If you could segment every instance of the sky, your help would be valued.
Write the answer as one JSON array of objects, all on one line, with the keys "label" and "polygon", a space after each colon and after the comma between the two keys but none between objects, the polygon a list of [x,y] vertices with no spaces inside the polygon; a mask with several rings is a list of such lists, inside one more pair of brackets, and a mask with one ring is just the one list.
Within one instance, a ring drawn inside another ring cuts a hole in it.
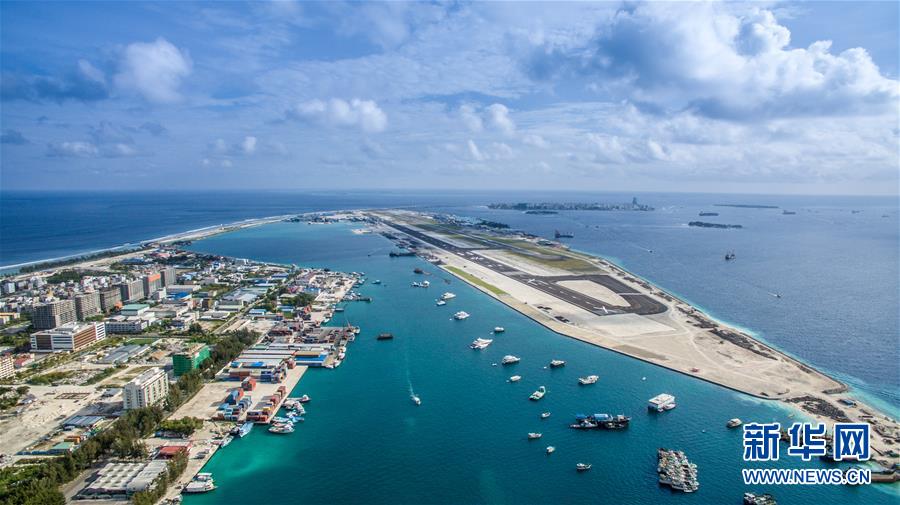
[{"label": "sky", "polygon": [[896,195],[900,184],[900,85],[898,81],[900,2],[702,3],[529,2],[451,3],[231,2],[5,2],[0,3],[0,189],[64,190],[434,188],[461,189],[516,189]]}]

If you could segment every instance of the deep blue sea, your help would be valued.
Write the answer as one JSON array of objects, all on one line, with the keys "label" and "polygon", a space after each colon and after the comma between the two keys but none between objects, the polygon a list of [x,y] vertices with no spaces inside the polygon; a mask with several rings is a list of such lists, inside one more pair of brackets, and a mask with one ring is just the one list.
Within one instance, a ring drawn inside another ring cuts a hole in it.
[{"label": "deep blue sea", "polygon": [[[210,494],[185,497],[188,505],[286,502],[293,503],[453,504],[486,503],[533,504],[585,503],[650,504],[664,503],[739,504],[744,490],[774,492],[781,505],[807,503],[885,504],[898,502],[897,489],[826,486],[745,488],[741,480],[741,432],[724,427],[726,419],[792,422],[784,408],[555,334],[418,258],[388,258],[391,243],[377,235],[353,235],[351,224],[319,225],[280,223],[196,241],[192,249],[231,256],[365,272],[370,280],[381,279],[382,285],[366,284],[361,290],[375,299],[372,303],[350,303],[332,324],[358,324],[364,329],[337,370],[310,369],[291,395],[310,394],[306,420],[291,435],[273,435],[260,428],[217,453],[204,469],[214,474],[219,488]],[[699,467],[701,488],[694,496],[674,493],[656,483],[656,447],[682,448]],[[634,417],[628,430],[619,432],[579,432],[566,427],[579,412],[625,413]],[[646,399],[666,390],[678,396],[679,408],[659,416],[646,412]],[[487,337],[497,324],[506,328],[488,349],[478,352],[467,347],[475,337]],[[832,465],[784,456],[778,466],[801,468],[824,468]],[[425,270],[433,286],[427,289],[410,288],[416,266]],[[541,384],[550,391],[542,402],[529,402],[528,395]],[[595,386],[578,386],[577,377],[594,373],[602,377]],[[458,295],[445,306],[437,308],[434,299],[448,289]],[[495,366],[506,353],[522,357],[521,363],[509,367]],[[576,462],[591,462],[595,468],[581,475],[574,470]],[[553,358],[568,360],[565,368],[550,370],[545,366]],[[459,309],[473,314],[468,320],[456,321],[449,316]],[[386,330],[396,334],[393,341],[377,341],[374,336]],[[542,440],[527,441],[527,432],[543,432]],[[410,402],[411,391],[424,401],[418,408]],[[513,373],[524,376],[519,383],[506,382]],[[553,455],[544,454],[547,444],[558,448]],[[540,420],[542,410],[552,412],[550,419]]]}]

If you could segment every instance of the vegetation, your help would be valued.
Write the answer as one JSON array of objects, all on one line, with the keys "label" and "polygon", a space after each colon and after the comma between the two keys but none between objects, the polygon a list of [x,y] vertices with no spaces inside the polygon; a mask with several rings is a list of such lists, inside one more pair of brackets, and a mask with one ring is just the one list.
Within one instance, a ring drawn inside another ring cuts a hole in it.
[{"label": "vegetation", "polygon": [[35,385],[49,385],[71,377],[76,372],[72,371],[60,371],[58,372],[51,372],[44,374],[31,377],[27,382],[28,384]]},{"label": "vegetation", "polygon": [[447,266],[447,271],[448,270],[472,283],[485,289],[496,295],[505,295],[507,293],[499,288],[480,279],[456,267]]},{"label": "vegetation", "polygon": [[114,367],[110,367],[106,368],[95,374],[89,378],[84,382],[84,385],[90,385],[98,383],[108,378],[117,373],[127,367],[123,364],[119,364]]},{"label": "vegetation", "polygon": [[488,227],[498,229],[507,229],[511,227],[509,225],[501,222],[490,221],[486,220],[481,220],[479,224]]},{"label": "vegetation", "polygon": [[138,249],[126,250],[119,249],[101,252],[89,255],[79,256],[53,261],[38,263],[25,266],[19,269],[19,273],[28,273],[83,262],[83,261],[99,259],[123,255]]},{"label": "vegetation", "polygon": [[161,423],[159,427],[160,431],[175,433],[185,436],[193,434],[198,429],[202,428],[204,422],[201,418],[188,417],[176,420],[166,420]]},{"label": "vegetation", "polygon": [[0,411],[16,406],[23,396],[27,394],[30,388],[27,386],[20,386],[16,388],[8,387],[0,387]]},{"label": "vegetation", "polygon": [[305,292],[301,292],[295,296],[291,299],[291,304],[296,307],[305,307],[312,304],[316,300],[316,295],[309,293]]},{"label": "vegetation", "polygon": [[55,273],[46,279],[47,282],[53,284],[62,283],[71,281],[78,282],[87,276],[98,276],[107,275],[106,272],[87,270],[66,269]]},{"label": "vegetation", "polygon": [[167,463],[167,471],[160,475],[157,479],[155,485],[150,489],[136,493],[131,498],[132,505],[152,505],[159,501],[165,494],[166,489],[170,483],[175,482],[184,471],[187,465],[187,457],[184,453],[180,453]]}]

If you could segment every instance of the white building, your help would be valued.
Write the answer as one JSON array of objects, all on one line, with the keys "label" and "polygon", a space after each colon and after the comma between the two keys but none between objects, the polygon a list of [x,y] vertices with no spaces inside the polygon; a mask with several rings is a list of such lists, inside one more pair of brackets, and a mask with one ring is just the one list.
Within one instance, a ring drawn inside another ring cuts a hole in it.
[{"label": "white building", "polygon": [[4,352],[0,354],[0,379],[4,379],[10,377],[14,375],[16,371],[14,365],[14,359],[11,353]]},{"label": "white building", "polygon": [[124,386],[124,406],[125,410],[137,409],[153,405],[161,401],[167,397],[169,389],[167,374],[162,368],[154,367],[140,374]]},{"label": "white building", "polygon": [[35,351],[75,351],[92,344],[106,337],[106,327],[101,323],[84,323],[70,322],[49,330],[37,332],[31,335],[31,349]]}]

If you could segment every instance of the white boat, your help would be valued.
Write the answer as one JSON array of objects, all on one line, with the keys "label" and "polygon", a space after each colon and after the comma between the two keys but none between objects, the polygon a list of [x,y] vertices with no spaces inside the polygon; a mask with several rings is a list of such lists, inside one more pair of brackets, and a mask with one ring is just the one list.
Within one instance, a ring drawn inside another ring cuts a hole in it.
[{"label": "white boat", "polygon": [[551,416],[551,412],[542,412],[540,416],[542,420],[543,419],[546,419],[550,417]]},{"label": "white boat", "polygon": [[[648,401],[648,409],[653,411],[662,412],[666,410],[670,410],[674,407],[675,401],[675,397],[670,394],[663,393],[656,396],[652,398]],[[672,405],[672,407],[667,406]]]},{"label": "white boat", "polygon": [[436,303],[437,306],[441,306],[446,305],[446,302],[443,300],[437,300]]},{"label": "white boat", "polygon": [[286,434],[293,433],[294,429],[292,424],[274,424],[269,427],[268,431],[272,433],[281,434]]},{"label": "white boat", "polygon": [[567,363],[563,360],[559,360],[555,359],[550,361],[550,367],[554,368],[557,367],[561,367],[565,365]]},{"label": "white boat", "polygon": [[454,293],[450,292],[445,292],[441,297],[442,300],[449,300],[456,297],[456,296]]},{"label": "white boat", "polygon": [[590,464],[581,463],[577,463],[576,466],[576,470],[580,472],[583,471],[587,471],[591,469],[592,465]]},{"label": "white boat", "polygon": [[418,406],[421,405],[421,399],[416,395],[411,395],[411,399],[414,404]]},{"label": "white boat", "polygon": [[520,358],[516,356],[512,355],[507,355],[502,358],[501,362],[503,365],[514,364],[520,362]]},{"label": "white boat", "polygon": [[513,375],[507,380],[510,382],[516,382],[520,381],[522,377],[518,375]]},{"label": "white boat", "polygon": [[216,487],[211,473],[198,473],[191,482],[186,485],[183,490],[184,493],[205,493],[214,490]]},{"label": "white boat", "polygon": [[528,435],[527,434],[529,440],[533,440],[538,439],[542,437],[542,433],[533,432],[529,432]]},{"label": "white boat", "polygon": [[546,453],[549,454],[553,453],[556,450],[554,446],[548,446],[546,449]]},{"label": "white boat", "polygon": [[587,385],[594,384],[599,380],[599,376],[595,375],[590,375],[588,376],[579,378],[578,380],[579,384],[583,385]]},{"label": "white boat", "polygon": [[464,311],[458,311],[460,312],[455,313],[453,317],[454,319],[459,320],[463,320],[469,317],[471,315]]},{"label": "white boat", "polygon": [[478,350],[484,349],[490,345],[494,341],[491,339],[486,339],[478,338],[470,344],[470,348]]},{"label": "white boat", "polygon": [[501,333],[505,332],[505,328],[500,326],[498,326],[494,328],[493,332],[496,333]]},{"label": "white boat", "polygon": [[421,287],[426,288],[428,288],[430,286],[430,282],[426,280],[421,283]]},{"label": "white boat", "polygon": [[529,398],[530,400],[537,401],[543,398],[546,393],[546,389],[545,386],[540,386]]},{"label": "white boat", "polygon": [[742,425],[742,420],[738,418],[734,418],[730,420],[729,420],[726,425],[729,428],[735,428]]}]

